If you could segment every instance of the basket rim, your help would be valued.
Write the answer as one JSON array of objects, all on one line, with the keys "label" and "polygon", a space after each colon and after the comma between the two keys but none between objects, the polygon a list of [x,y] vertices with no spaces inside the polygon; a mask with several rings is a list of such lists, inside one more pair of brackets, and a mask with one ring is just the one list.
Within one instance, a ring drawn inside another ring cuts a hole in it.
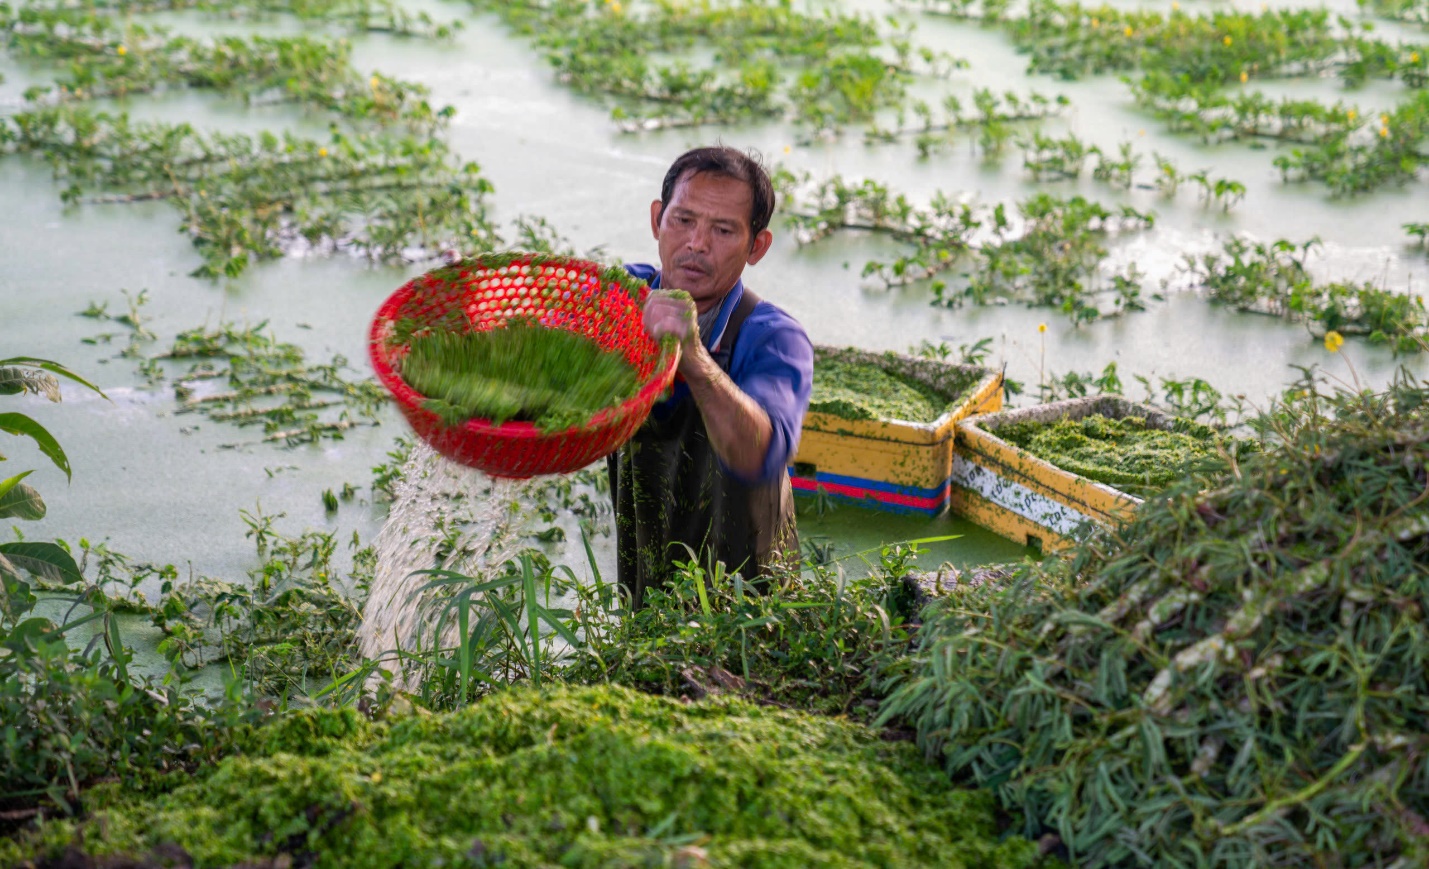
[{"label": "basket rim", "polygon": [[[531,421],[510,421],[496,425],[485,419],[472,418],[459,426],[443,426],[448,429],[485,437],[495,436],[507,440],[533,442],[561,438],[574,434],[592,434],[618,425],[627,415],[649,408],[673,379],[680,354],[674,349],[661,349],[654,370],[635,395],[618,404],[599,410],[584,424],[553,431],[542,431]],[[368,356],[379,381],[405,410],[435,417],[434,413],[420,406],[427,398],[405,382],[379,350],[386,337],[385,333],[402,307],[416,291],[416,284],[425,275],[418,275],[398,287],[380,306],[369,327],[368,338]],[[598,271],[604,268],[600,263],[582,258],[532,254],[512,262],[528,264],[537,259],[543,264],[560,264],[592,267]],[[465,258],[453,266],[468,263],[476,267],[485,267],[477,256]],[[650,292],[648,285],[640,287],[638,301],[643,305]]]}]

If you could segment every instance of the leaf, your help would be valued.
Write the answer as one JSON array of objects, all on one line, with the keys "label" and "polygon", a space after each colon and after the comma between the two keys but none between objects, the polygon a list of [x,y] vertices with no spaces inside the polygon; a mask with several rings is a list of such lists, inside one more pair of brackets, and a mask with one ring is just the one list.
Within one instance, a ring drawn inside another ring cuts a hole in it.
[{"label": "leaf", "polygon": [[34,639],[41,639],[54,631],[54,624],[47,618],[35,617],[26,620],[15,626],[4,638],[0,645],[17,653],[23,653],[30,650],[30,641]]},{"label": "leaf", "polygon": [[32,357],[20,356],[6,359],[0,359],[0,366],[26,365],[36,367],[76,382],[90,389],[107,400],[108,396],[97,386],[61,364],[48,360]]},{"label": "leaf", "polygon": [[16,518],[29,521],[34,521],[43,518],[46,512],[46,507],[38,492],[33,488],[18,481],[32,471],[28,471],[0,482],[0,518]]},{"label": "leaf", "polygon": [[71,476],[71,469],[67,457],[56,439],[40,424],[24,414],[14,413],[0,414],[0,430],[19,436],[27,436],[33,439],[45,455],[66,474],[68,480]]},{"label": "leaf", "polygon": [[59,402],[61,398],[58,381],[54,376],[44,372],[18,367],[0,367],[0,395],[11,395],[23,393],[42,394],[52,402]]},{"label": "leaf", "polygon": [[24,542],[0,544],[0,556],[6,557],[14,567],[25,570],[38,577],[64,583],[81,581],[83,577],[78,566],[68,552],[56,544],[49,542]]}]

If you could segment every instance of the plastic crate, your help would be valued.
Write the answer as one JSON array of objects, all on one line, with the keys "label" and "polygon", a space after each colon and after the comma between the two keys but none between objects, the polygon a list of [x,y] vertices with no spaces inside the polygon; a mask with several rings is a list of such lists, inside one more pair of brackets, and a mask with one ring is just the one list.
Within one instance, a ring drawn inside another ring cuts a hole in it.
[{"label": "plastic crate", "polygon": [[1001,409],[1003,375],[990,369],[918,358],[896,353],[880,353],[816,345],[814,362],[833,359],[877,365],[890,372],[938,388],[963,379],[970,372],[980,375],[975,388],[931,424],[892,420],[850,420],[820,412],[806,413],[794,466],[790,470],[794,492],[804,495],[822,494],[839,501],[854,501],[879,510],[935,516],[947,509],[952,475],[955,426],[969,415]]},{"label": "plastic crate", "polygon": [[951,511],[1015,542],[1051,551],[1067,547],[1090,527],[1111,525],[1128,518],[1143,499],[1060,468],[997,437],[996,432],[1000,427],[1027,422],[1053,423],[1061,419],[1075,420],[1098,414],[1111,418],[1144,417],[1149,428],[1165,430],[1210,430],[1114,395],[1065,400],[1022,409],[999,412],[961,421],[957,428],[957,456],[952,474]]}]

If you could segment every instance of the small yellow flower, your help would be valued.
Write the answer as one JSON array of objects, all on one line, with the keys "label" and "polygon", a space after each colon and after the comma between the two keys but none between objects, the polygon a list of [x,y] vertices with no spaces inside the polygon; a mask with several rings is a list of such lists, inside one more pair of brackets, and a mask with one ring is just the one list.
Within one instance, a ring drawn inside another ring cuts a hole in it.
[{"label": "small yellow flower", "polygon": [[1243,84],[1248,82],[1248,72],[1242,71],[1239,77],[1241,83]]},{"label": "small yellow flower", "polygon": [[328,156],[328,152],[325,147],[323,148],[319,148],[318,153],[318,157],[324,157]]},{"label": "small yellow flower", "polygon": [[1181,8],[1179,2],[1174,2],[1170,5],[1173,11],[1177,11]]},{"label": "small yellow flower", "polygon": [[1331,330],[1326,333],[1324,337],[1324,345],[1327,350],[1332,353],[1336,353],[1340,350],[1344,343],[1344,337],[1337,331]]},{"label": "small yellow flower", "polygon": [[381,783],[383,777],[380,771],[376,771],[371,774],[370,779],[373,783]]},{"label": "small yellow flower", "polygon": [[1092,18],[1090,22],[1090,26],[1094,29],[1099,28],[1100,24],[1099,20],[1096,18]]},{"label": "small yellow flower", "polygon": [[1417,64],[1420,59],[1420,55],[1416,52],[1412,52],[1409,57],[1410,62]]},{"label": "small yellow flower", "polygon": [[1038,327],[1038,333],[1045,333],[1048,327],[1046,323],[1041,323]]},{"label": "small yellow flower", "polygon": [[792,146],[786,145],[783,150],[785,154],[789,154],[792,150]]},{"label": "small yellow flower", "polygon": [[1132,37],[1134,32],[1132,27],[1129,25],[1124,28],[1124,34],[1127,38]]},{"label": "small yellow flower", "polygon": [[125,56],[127,53],[127,47],[123,45],[119,45],[116,50],[117,54],[120,56]]},{"label": "small yellow flower", "polygon": [[1138,136],[1143,137],[1146,135],[1146,130],[1143,128],[1138,130]]},{"label": "small yellow flower", "polygon": [[1232,45],[1233,41],[1231,36],[1228,35],[1223,38],[1223,44],[1228,47]]},{"label": "small yellow flower", "polygon": [[1381,127],[1379,130],[1380,137],[1387,137],[1390,131],[1385,127]]},{"label": "small yellow flower", "polygon": [[610,4],[611,11],[616,15],[620,15],[622,12],[622,7],[621,3],[617,1]]},{"label": "small yellow flower", "polygon": [[379,87],[380,82],[379,77],[375,75],[370,78],[370,87],[375,90]]},{"label": "small yellow flower", "polygon": [[1350,109],[1347,113],[1347,120],[1352,122],[1356,120],[1357,116],[1357,112],[1353,109]]},{"label": "small yellow flower", "polygon": [[1386,113],[1382,113],[1380,116],[1381,126],[1387,126],[1390,121],[1390,116]]}]

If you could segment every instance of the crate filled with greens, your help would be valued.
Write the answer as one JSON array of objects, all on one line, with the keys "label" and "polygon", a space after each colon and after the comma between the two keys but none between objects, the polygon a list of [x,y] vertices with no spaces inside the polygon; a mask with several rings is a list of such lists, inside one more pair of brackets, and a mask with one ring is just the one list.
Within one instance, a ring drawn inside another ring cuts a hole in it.
[{"label": "crate filled with greens", "polygon": [[1176,418],[1113,395],[1066,400],[964,420],[957,428],[957,459],[952,473],[951,510],[1016,542],[1053,550],[1064,547],[1085,528],[1125,520],[1144,498],[1167,488],[1190,468],[1219,452],[1221,439],[1215,430],[1188,420]]},{"label": "crate filled with greens", "polygon": [[878,509],[936,515],[946,510],[953,460],[954,427],[961,418],[1001,408],[1002,375],[990,369],[892,353],[877,353],[851,348],[816,346],[813,391],[792,473],[794,491],[856,501]]}]

